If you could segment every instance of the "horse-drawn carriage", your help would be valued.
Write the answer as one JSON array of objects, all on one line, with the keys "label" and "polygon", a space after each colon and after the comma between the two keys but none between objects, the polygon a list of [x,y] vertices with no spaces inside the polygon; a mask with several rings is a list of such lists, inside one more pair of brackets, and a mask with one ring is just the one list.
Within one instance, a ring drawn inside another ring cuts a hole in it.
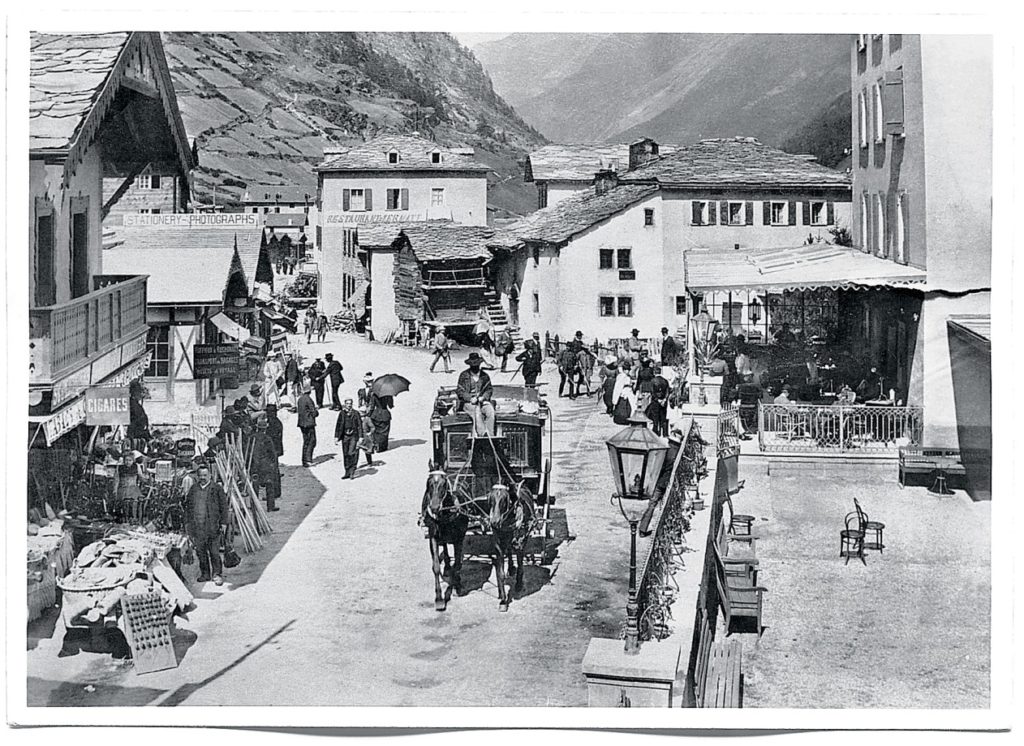
[{"label": "horse-drawn carriage", "polygon": [[[431,418],[433,456],[420,516],[429,533],[435,576],[435,608],[443,611],[447,602],[440,590],[440,560],[450,570],[451,586],[459,592],[461,563],[466,534],[483,539],[496,569],[501,611],[507,610],[512,595],[506,593],[506,559],[509,575],[515,574],[515,591],[521,590],[524,558],[542,561],[546,552],[550,506],[554,500],[550,493],[551,451],[550,409],[534,387],[494,384],[492,395],[495,411],[495,435],[474,436],[472,418],[460,408],[455,387],[440,387]],[[449,568],[448,543],[454,546],[454,568]],[[513,556],[519,560],[513,567]]]}]

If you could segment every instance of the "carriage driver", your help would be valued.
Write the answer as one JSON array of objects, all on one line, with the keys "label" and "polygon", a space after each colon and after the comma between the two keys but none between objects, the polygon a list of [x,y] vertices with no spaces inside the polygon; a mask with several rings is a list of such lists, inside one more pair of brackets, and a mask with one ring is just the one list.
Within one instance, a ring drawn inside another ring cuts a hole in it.
[{"label": "carriage driver", "polygon": [[484,360],[478,353],[474,352],[465,360],[469,368],[461,373],[458,381],[457,394],[463,410],[469,414],[473,421],[473,437],[479,437],[484,433],[494,437],[495,431],[495,412],[492,400],[492,385],[488,374],[480,368]]}]

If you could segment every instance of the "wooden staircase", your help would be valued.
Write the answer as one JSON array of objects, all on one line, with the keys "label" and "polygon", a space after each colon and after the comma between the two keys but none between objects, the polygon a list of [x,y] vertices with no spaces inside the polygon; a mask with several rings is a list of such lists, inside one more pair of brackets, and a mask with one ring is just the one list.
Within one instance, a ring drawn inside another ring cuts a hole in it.
[{"label": "wooden staircase", "polygon": [[[486,305],[488,318],[492,326],[493,332],[492,337],[496,338],[497,334],[503,330],[509,328],[509,319],[503,307],[500,302],[497,292],[492,289],[487,289],[484,294]],[[523,349],[523,340],[519,329],[508,329],[514,344],[514,350],[518,351]]]}]

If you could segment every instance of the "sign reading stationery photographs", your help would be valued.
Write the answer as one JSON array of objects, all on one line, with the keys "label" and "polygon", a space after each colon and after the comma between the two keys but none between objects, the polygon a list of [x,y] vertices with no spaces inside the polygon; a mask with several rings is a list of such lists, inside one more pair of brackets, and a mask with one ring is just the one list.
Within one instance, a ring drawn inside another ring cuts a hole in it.
[{"label": "sign reading stationery photographs", "polygon": [[258,215],[249,213],[215,214],[183,213],[185,214],[127,214],[123,216],[123,227],[130,227],[150,226],[197,227],[257,227],[261,225]]},{"label": "sign reading stationery photographs", "polygon": [[218,343],[216,344],[196,344],[193,349],[194,355],[194,370],[193,379],[212,379],[238,376],[239,362],[239,345],[235,343]]},{"label": "sign reading stationery photographs", "polygon": [[85,393],[85,423],[90,426],[101,425],[126,425],[130,423],[129,404],[129,388],[120,386],[98,386],[88,388]]}]

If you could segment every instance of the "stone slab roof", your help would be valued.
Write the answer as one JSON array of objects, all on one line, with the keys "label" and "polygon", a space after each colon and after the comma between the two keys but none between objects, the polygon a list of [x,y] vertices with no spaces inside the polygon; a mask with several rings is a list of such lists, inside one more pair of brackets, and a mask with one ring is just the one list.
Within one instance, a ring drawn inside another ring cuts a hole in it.
[{"label": "stone slab roof", "polygon": [[799,155],[794,155],[766,145],[753,138],[739,138],[711,139],[680,147],[673,153],[664,155],[642,167],[620,175],[620,181],[654,183],[664,186],[701,187],[782,187],[815,188],[830,187],[851,189],[851,180],[849,175],[823,166]]},{"label": "stone slab roof", "polygon": [[32,34],[30,45],[30,68],[29,75],[30,97],[29,105],[31,149],[62,149],[70,147],[81,126],[98,99],[130,36],[127,32],[63,35],[47,34]]},{"label": "stone slab roof", "polygon": [[265,225],[270,228],[300,228],[308,225],[308,215],[304,213],[269,213],[264,216],[266,218]]},{"label": "stone slab roof", "polygon": [[[485,172],[489,170],[487,166],[476,161],[472,149],[446,147],[420,137],[401,135],[384,135],[366,142],[325,154],[325,160],[316,167],[314,171],[365,171],[369,170],[396,171],[476,171]],[[390,163],[387,155],[392,152],[398,152],[398,163]],[[430,155],[436,151],[440,153],[440,163],[434,163]]]},{"label": "stone slab roof", "polygon": [[598,196],[593,189],[582,190],[566,197],[555,204],[537,211],[508,226],[506,231],[520,240],[556,244],[564,243],[577,234],[618,213],[632,205],[658,192],[659,186],[650,184],[621,184]]},{"label": "stone slab roof", "polygon": [[316,202],[316,187],[302,186],[270,185],[254,185],[246,189],[242,201],[246,203],[299,203],[308,202],[312,204]]},{"label": "stone slab roof", "polygon": [[[625,173],[629,164],[629,143],[610,144],[549,144],[527,155],[526,181],[553,181],[592,182],[597,170],[608,169],[614,170],[621,174]],[[676,151],[676,145],[659,145],[659,151],[662,155]]]},{"label": "stone slab roof", "polygon": [[488,259],[493,255],[487,246],[496,238],[494,229],[484,226],[469,226],[446,221],[422,221],[397,224],[381,224],[358,227],[358,243],[361,248],[370,249],[391,247],[403,231],[409,241],[412,249],[420,261],[436,261]]}]

